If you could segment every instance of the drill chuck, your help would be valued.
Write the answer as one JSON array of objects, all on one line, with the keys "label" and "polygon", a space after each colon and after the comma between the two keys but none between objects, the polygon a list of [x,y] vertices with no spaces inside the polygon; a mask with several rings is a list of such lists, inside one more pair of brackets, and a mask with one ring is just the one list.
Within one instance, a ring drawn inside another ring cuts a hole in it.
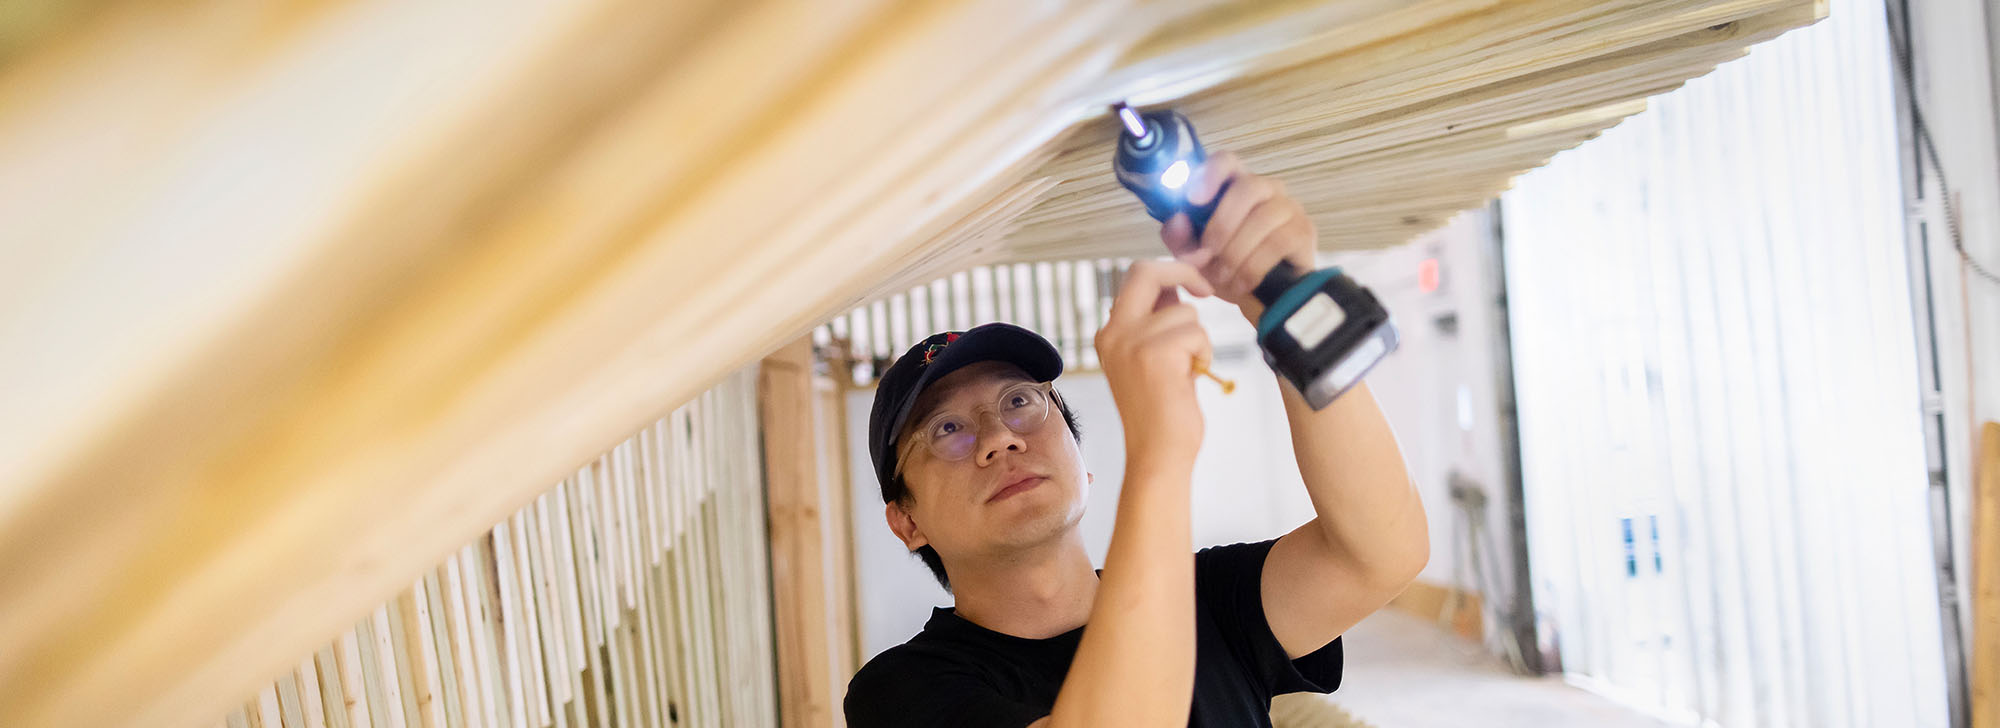
[{"label": "drill chuck", "polygon": [[[1334,267],[1302,274],[1292,263],[1282,260],[1262,277],[1252,294],[1266,307],[1258,322],[1258,343],[1268,365],[1293,384],[1314,410],[1322,409],[1359,381],[1372,367],[1396,348],[1399,339],[1388,314],[1373,294]],[[1205,206],[1190,205],[1186,197],[1187,182],[1206,160],[1205,151],[1187,117],[1171,109],[1141,113],[1122,103],[1113,108],[1124,127],[1112,163],[1117,180],[1140,199],[1150,216],[1163,223],[1177,213],[1186,213],[1198,240],[1226,190],[1226,185]]]},{"label": "drill chuck", "polygon": [[1195,226],[1197,236],[1214,210],[1219,194],[1206,205],[1198,207],[1189,205],[1186,196],[1187,182],[1206,159],[1204,150],[1186,117],[1171,110],[1164,110],[1141,114],[1121,104],[1118,113],[1125,128],[1119,139],[1113,168],[1121,184],[1138,196],[1152,217],[1163,222],[1176,213],[1186,212]]}]

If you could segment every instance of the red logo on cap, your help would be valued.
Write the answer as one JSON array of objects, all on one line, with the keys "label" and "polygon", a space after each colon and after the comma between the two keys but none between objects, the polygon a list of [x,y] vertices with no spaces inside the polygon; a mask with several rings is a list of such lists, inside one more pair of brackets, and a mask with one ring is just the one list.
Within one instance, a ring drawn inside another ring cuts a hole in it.
[{"label": "red logo on cap", "polygon": [[932,362],[937,353],[960,337],[958,333],[945,333],[945,342],[930,345],[924,353],[923,364],[927,365]]}]

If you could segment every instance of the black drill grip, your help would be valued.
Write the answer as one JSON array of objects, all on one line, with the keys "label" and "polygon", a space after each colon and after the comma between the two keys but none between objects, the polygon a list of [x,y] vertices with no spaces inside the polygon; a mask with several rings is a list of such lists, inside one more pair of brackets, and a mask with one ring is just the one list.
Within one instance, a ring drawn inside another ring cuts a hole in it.
[{"label": "black drill grip", "polygon": [[1223,186],[1219,188],[1208,204],[1197,206],[1189,206],[1186,210],[1195,242],[1199,245],[1206,226],[1219,204],[1230,183],[1225,181]]},{"label": "black drill grip", "polygon": [[[1261,280],[1252,293],[1267,307],[1272,306],[1280,296],[1298,280],[1301,274],[1297,267],[1286,260],[1281,259]],[[1186,211],[1197,247],[1201,245],[1206,225],[1219,205],[1220,201],[1230,185],[1226,181],[1207,205],[1187,207]]]}]

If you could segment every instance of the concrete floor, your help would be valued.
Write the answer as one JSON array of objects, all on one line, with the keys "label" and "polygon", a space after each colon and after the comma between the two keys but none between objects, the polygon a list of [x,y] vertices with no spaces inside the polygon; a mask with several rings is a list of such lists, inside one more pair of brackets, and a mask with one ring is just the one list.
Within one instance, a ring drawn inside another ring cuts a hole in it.
[{"label": "concrete floor", "polygon": [[[1478,726],[1485,728],[1587,726],[1591,728],[1658,728],[1670,725],[1563,682],[1559,677],[1529,678],[1512,675],[1500,659],[1488,655],[1476,645],[1448,635],[1426,620],[1399,611],[1385,610],[1363,621],[1345,635],[1346,665],[1342,686],[1331,696],[1286,696],[1282,700],[1329,701],[1352,719],[1286,720],[1279,725],[1402,728]],[[1274,717],[1312,712],[1304,705],[1274,705]]]}]

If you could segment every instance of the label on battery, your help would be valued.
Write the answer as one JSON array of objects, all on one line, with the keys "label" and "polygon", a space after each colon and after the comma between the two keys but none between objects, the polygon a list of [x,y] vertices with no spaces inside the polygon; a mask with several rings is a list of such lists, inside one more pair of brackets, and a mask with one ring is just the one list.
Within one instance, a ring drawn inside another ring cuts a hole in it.
[{"label": "label on battery", "polygon": [[1325,293],[1321,292],[1313,295],[1295,312],[1283,322],[1284,329],[1306,350],[1314,349],[1337,329],[1346,319],[1345,311]]}]

